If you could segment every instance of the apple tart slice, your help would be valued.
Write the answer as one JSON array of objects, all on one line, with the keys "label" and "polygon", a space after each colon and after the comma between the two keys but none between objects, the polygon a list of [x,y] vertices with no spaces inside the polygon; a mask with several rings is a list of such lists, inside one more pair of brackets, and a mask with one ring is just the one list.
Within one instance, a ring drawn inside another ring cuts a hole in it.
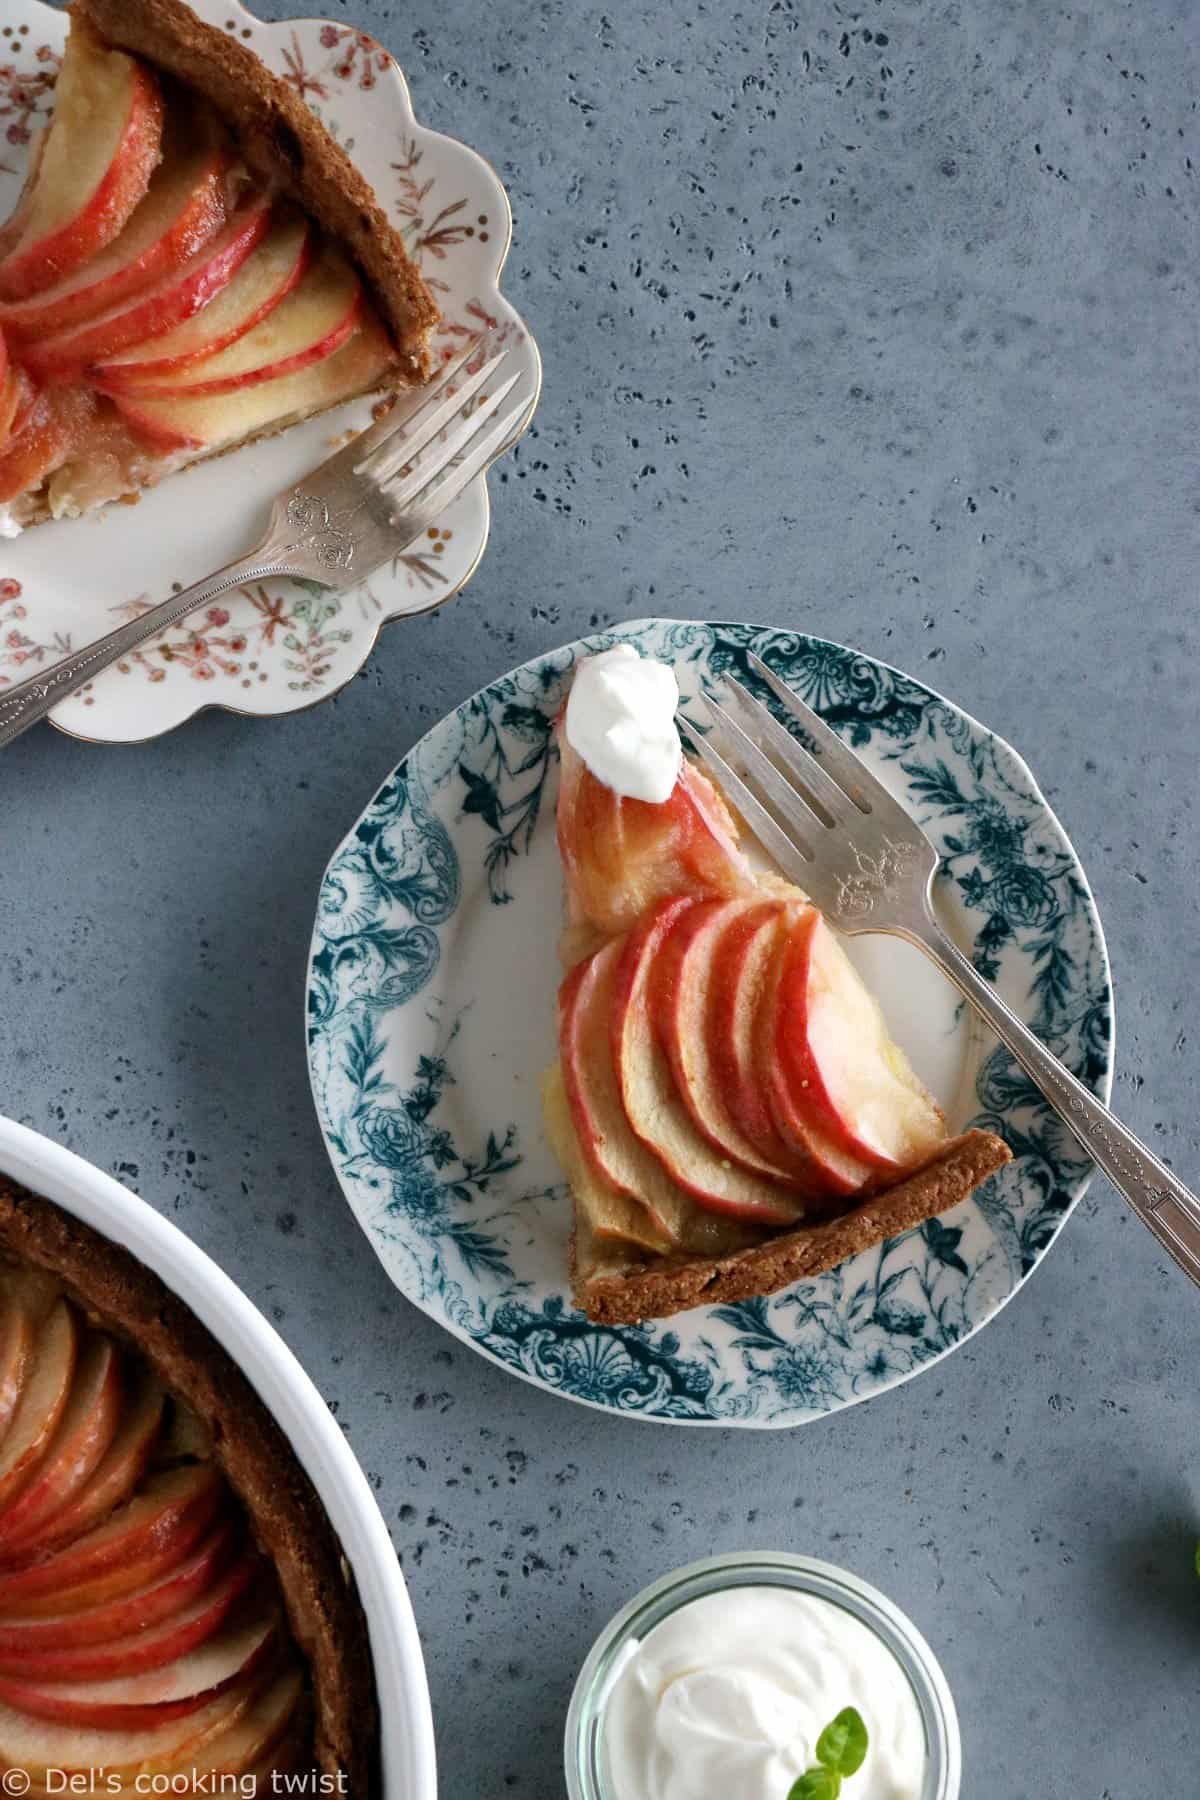
[{"label": "apple tart slice", "polygon": [[179,0],[75,0],[53,111],[17,208],[0,230],[0,530],[5,532],[130,498],[176,469],[280,431],[357,395],[419,381],[427,374],[436,307],[402,242],[354,166],[303,101],[238,39],[202,22]]},{"label": "apple tart slice", "polygon": [[766,1294],[825,1269],[954,1205],[1011,1158],[1003,1140],[980,1129],[950,1137],[941,1110],[889,1033],[884,1017],[826,921],[805,895],[775,875],[757,875],[740,848],[738,826],[708,777],[685,758],[667,799],[657,802],[620,795],[589,767],[567,737],[564,712],[556,726],[561,765],[557,828],[566,889],[565,976],[559,995],[559,1058],[543,1084],[547,1135],[570,1176],[575,1208],[571,1258],[575,1301],[596,1321],[631,1323],[698,1305]]},{"label": "apple tart slice", "polygon": [[286,1791],[271,1776],[296,1773],[299,1791],[378,1794],[377,1710],[366,1626],[341,1550],[318,1497],[274,1421],[241,1373],[190,1311],[135,1259],[49,1202],[0,1178],[0,1772],[20,1770],[31,1794],[82,1790],[90,1772],[104,1793],[251,1792]]}]

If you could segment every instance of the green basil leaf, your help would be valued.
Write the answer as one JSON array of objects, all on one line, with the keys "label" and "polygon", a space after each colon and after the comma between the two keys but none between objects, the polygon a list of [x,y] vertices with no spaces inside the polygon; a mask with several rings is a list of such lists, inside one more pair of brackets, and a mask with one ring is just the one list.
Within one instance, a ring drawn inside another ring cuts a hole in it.
[{"label": "green basil leaf", "polygon": [[852,1776],[862,1766],[868,1747],[868,1733],[862,1717],[855,1708],[849,1707],[842,1710],[824,1730],[817,1741],[815,1752],[819,1764],[841,1776]]},{"label": "green basil leaf", "polygon": [[841,1790],[841,1775],[828,1767],[815,1767],[807,1770],[798,1778],[789,1791],[787,1800],[837,1800]]}]

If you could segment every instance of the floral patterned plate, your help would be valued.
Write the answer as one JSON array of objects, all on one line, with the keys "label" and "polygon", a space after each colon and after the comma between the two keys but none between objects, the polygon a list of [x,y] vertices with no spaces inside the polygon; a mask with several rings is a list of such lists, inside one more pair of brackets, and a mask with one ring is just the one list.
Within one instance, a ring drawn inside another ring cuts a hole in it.
[{"label": "floral patterned plate", "polygon": [[[384,621],[434,607],[461,589],[481,559],[488,534],[488,493],[482,478],[448,510],[430,535],[353,593],[338,595],[313,583],[282,579],[245,587],[109,670],[50,714],[58,728],[93,741],[138,742],[173,728],[209,705],[260,716],[299,710],[333,694],[363,666]],[[401,69],[376,41],[347,25],[314,19],[264,24],[232,0],[190,0],[207,21],[234,32],[302,93],[354,158],[401,231],[444,313],[435,348],[447,356],[464,337],[488,325],[499,330],[523,363],[522,390],[535,398],[541,382],[538,350],[498,285],[512,230],[508,201],[497,174],[473,151],[416,123]],[[12,542],[0,539],[0,688],[35,672],[247,548],[262,525],[266,500],[328,455],[337,433],[368,421],[370,401],[360,401],[268,441],[178,475],[131,509],[115,507],[96,517],[37,529]],[[5,0],[0,9],[0,218],[7,215],[24,175],[30,141],[53,104],[53,89],[67,22],[63,11],[36,0]]]},{"label": "floral patterned plate", "polygon": [[928,688],[862,654],[793,631],[651,619],[553,651],[491,684],[432,729],[387,779],[334,856],[321,889],[308,983],[310,1075],[329,1154],[350,1204],[398,1288],[452,1332],[517,1375],[577,1401],[660,1421],[765,1427],[797,1424],[883,1390],[940,1358],[995,1314],[1039,1261],[1086,1184],[1091,1168],[1033,1088],[920,952],[891,938],[854,938],[850,947],[955,1129],[977,1122],[1005,1135],[1016,1160],[952,1213],[872,1249],[813,1281],[764,1299],[700,1309],[637,1329],[598,1328],[572,1309],[565,1268],[570,1202],[540,1125],[539,1074],[552,1058],[561,884],[553,820],[558,769],[549,731],[577,658],[622,639],[676,666],[684,703],[730,670],[764,695],[745,655],[752,648],[837,728],[920,818],[945,857],[938,901],[948,927],[1018,1014],[1105,1098],[1112,1078],[1111,989],[1101,926],[1080,863],[1025,765],[1010,747]]}]

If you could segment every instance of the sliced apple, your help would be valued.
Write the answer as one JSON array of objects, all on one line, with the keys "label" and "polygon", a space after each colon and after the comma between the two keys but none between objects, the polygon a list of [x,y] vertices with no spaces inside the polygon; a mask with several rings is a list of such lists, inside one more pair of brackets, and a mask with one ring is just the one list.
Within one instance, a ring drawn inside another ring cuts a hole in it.
[{"label": "sliced apple", "polygon": [[[666,1195],[667,1213],[656,1208],[658,1175],[625,1121],[608,1051],[608,995],[612,994],[612,974],[622,946],[612,943],[570,972],[560,991],[560,1059],[548,1077],[542,1105],[551,1139],[577,1174],[571,1185],[577,1195],[593,1183],[600,1187],[589,1208],[598,1237],[612,1237],[661,1254],[676,1245],[683,1220],[674,1195]],[[585,1165],[586,1181],[580,1180],[579,1160]]]},{"label": "sliced apple", "polygon": [[251,1703],[234,1723],[208,1740],[203,1749],[202,1767],[233,1775],[242,1775],[251,1770],[262,1772],[260,1781],[246,1791],[268,1794],[278,1792],[270,1782],[271,1769],[290,1767],[291,1746],[302,1740],[301,1726],[306,1702],[304,1678],[299,1668],[293,1664],[272,1679],[256,1693]]},{"label": "sliced apple", "polygon": [[716,946],[706,1002],[704,1030],[715,1082],[719,1085],[725,1104],[740,1130],[769,1161],[787,1167],[788,1149],[773,1123],[758,1065],[760,1014],[767,970],[774,950],[785,903],[779,900],[760,900],[733,914],[723,929]]},{"label": "sliced apple", "polygon": [[165,1396],[156,1379],[146,1374],[125,1406],[116,1432],[90,1477],[68,1502],[33,1527],[10,1535],[9,1553],[19,1559],[35,1550],[48,1549],[81,1537],[129,1499],[143,1473],[162,1421]]},{"label": "sliced apple", "polygon": [[[127,1618],[136,1616],[137,1622],[98,1642],[72,1641],[72,1633],[90,1625],[103,1609],[83,1615],[69,1615],[56,1623],[65,1640],[56,1645],[37,1644],[38,1628],[51,1625],[50,1620],[0,1630],[0,1674],[41,1685],[64,1682],[100,1682],[160,1669],[189,1655],[225,1625],[262,1571],[262,1563],[256,1552],[246,1551],[214,1578],[210,1558],[200,1593],[188,1604],[178,1607],[179,1584],[176,1579],[172,1611],[158,1624],[141,1623],[150,1609],[145,1606],[134,1616],[127,1601],[107,1609],[115,1614],[123,1604]],[[160,1593],[173,1584],[169,1581],[151,1592]]]},{"label": "sliced apple", "polygon": [[278,1642],[279,1612],[272,1604],[245,1609],[190,1651],[165,1666],[99,1681],[42,1684],[0,1675],[0,1703],[34,1718],[57,1721],[69,1726],[121,1730],[155,1726],[200,1710],[240,1678],[249,1678]]},{"label": "sliced apple", "polygon": [[164,450],[196,448],[212,450],[242,441],[271,427],[278,427],[374,388],[395,360],[384,331],[368,312],[358,330],[331,356],[292,375],[222,395],[139,399],[121,394],[114,400],[130,427],[149,444]]},{"label": "sliced apple", "polygon": [[150,1478],[136,1495],[104,1523],[56,1553],[0,1575],[0,1615],[38,1616],[79,1611],[141,1588],[180,1564],[212,1525],[225,1496],[219,1471],[206,1463],[174,1468]]},{"label": "sliced apple", "polygon": [[14,430],[0,450],[0,503],[8,502],[35,488],[66,461],[92,415],[96,401],[86,390],[54,389],[37,393],[23,415],[17,418]]},{"label": "sliced apple", "polygon": [[[229,1731],[256,1701],[258,1690],[253,1679],[235,1683],[199,1710],[153,1727],[142,1726],[128,1730],[68,1726],[60,1722],[35,1719],[0,1704],[0,1769],[20,1769],[36,1787],[54,1787],[60,1793],[72,1791],[63,1784],[68,1776],[103,1771],[107,1786],[94,1791],[113,1792],[112,1781],[134,1784],[139,1779],[188,1766],[205,1767],[207,1745]],[[144,1785],[137,1792],[153,1791]]]},{"label": "sliced apple", "polygon": [[683,912],[696,903],[684,897],[666,900],[626,939],[615,974],[611,1026],[611,1055],[622,1106],[633,1134],[658,1158],[673,1182],[706,1210],[770,1226],[791,1225],[804,1215],[804,1197],[737,1165],[717,1151],[702,1137],[676,1088],[669,1059],[654,1029],[648,997],[652,974],[664,940]]},{"label": "sliced apple", "polygon": [[312,230],[304,215],[283,207],[274,215],[270,230],[226,286],[202,310],[168,332],[142,342],[92,367],[89,377],[105,391],[135,390],[155,379],[192,369],[195,364],[234,343],[257,325],[292,292],[310,263]]},{"label": "sliced apple", "polygon": [[165,395],[218,395],[289,376],[334,354],[355,330],[364,298],[359,278],[340,252],[326,247],[292,292],[251,330],[223,349],[177,371],[146,378],[134,390],[136,396]]},{"label": "sliced apple", "polygon": [[55,108],[21,234],[0,261],[0,298],[18,300],[50,286],[87,262],[117,236],[144,195],[159,156],[164,106],[158,82],[149,67],[107,46],[89,30],[75,22],[57,83]]},{"label": "sliced apple", "polygon": [[610,936],[631,927],[655,902],[670,895],[733,897],[751,890],[753,876],[737,845],[736,829],[726,807],[706,777],[685,759],[669,800],[658,805],[621,796],[591,773],[567,740],[560,726],[557,733],[561,764],[556,830],[564,869],[569,917],[573,924]]},{"label": "sliced apple", "polygon": [[20,1399],[32,1368],[38,1319],[33,1308],[15,1279],[5,1284],[0,1296],[0,1447],[17,1412]]},{"label": "sliced apple", "polygon": [[[560,1066],[574,1142],[592,1180],[573,1182],[576,1193],[585,1197],[586,1208],[597,1237],[621,1238],[658,1251],[672,1247],[716,1255],[747,1241],[726,1222],[704,1212],[669,1178],[661,1163],[630,1130],[612,1060],[612,1021],[616,998],[616,980],[626,940],[615,940],[584,961],[565,980],[560,995]],[[553,1094],[547,1095],[549,1120],[553,1131]]]},{"label": "sliced apple", "polygon": [[0,321],[18,344],[39,339],[105,312],[194,258],[224,224],[229,212],[229,153],[214,133],[189,134],[169,131],[163,159],[151,178],[147,192],[125,226],[109,246],[66,279],[24,301],[0,302]]},{"label": "sliced apple", "polygon": [[16,1410],[31,1360],[34,1338],[32,1321],[25,1310],[14,1305],[8,1308],[0,1322],[0,1444]]},{"label": "sliced apple", "polygon": [[741,1129],[728,1102],[722,1061],[714,1057],[705,1018],[715,985],[717,954],[730,926],[748,913],[759,913],[762,904],[751,900],[703,902],[681,912],[663,940],[650,977],[649,1000],[652,1022],[667,1054],[676,1088],[699,1131],[719,1154],[775,1183],[790,1185],[795,1172],[769,1156]]},{"label": "sliced apple", "polygon": [[244,199],[223,227],[190,260],[111,309],[60,332],[36,338],[23,346],[23,363],[37,379],[63,381],[78,376],[92,363],[110,358],[129,346],[159,336],[200,311],[227,285],[268,229],[271,213],[270,197],[259,192]]},{"label": "sliced apple", "polygon": [[702,1025],[714,1089],[742,1134],[775,1167],[783,1169],[798,1188],[813,1197],[842,1197],[857,1193],[869,1183],[873,1170],[840,1147],[810,1119],[781,1106],[772,1086],[773,1065],[764,1054],[764,1043],[770,1048],[768,1009],[771,1003],[770,982],[781,937],[805,921],[810,910],[804,902],[790,904],[780,899],[759,901],[732,918],[715,945]]},{"label": "sliced apple", "polygon": [[30,1376],[22,1388],[14,1415],[0,1447],[0,1504],[8,1501],[31,1478],[52,1440],[70,1396],[78,1349],[78,1326],[73,1309],[62,1299],[58,1300],[37,1333]]},{"label": "sliced apple", "polygon": [[[177,1623],[192,1608],[211,1601],[220,1592],[239,1541],[233,1521],[226,1516],[192,1552],[163,1578],[82,1611],[5,1619],[0,1625],[0,1658],[6,1668],[23,1667],[39,1672],[44,1658],[47,1674],[61,1669],[64,1678],[76,1678],[68,1665],[70,1657],[88,1655],[93,1648],[122,1647],[126,1639],[152,1638],[159,1628]],[[87,1674],[107,1672],[89,1668]]]},{"label": "sliced apple", "polygon": [[16,1542],[34,1533],[51,1515],[69,1502],[87,1482],[114,1438],[118,1426],[121,1398],[120,1361],[113,1342],[101,1333],[91,1333],[78,1355],[69,1396],[55,1431],[32,1476],[23,1483],[16,1494],[0,1511],[0,1558]]},{"label": "sliced apple", "polygon": [[777,1119],[783,1112],[809,1121],[853,1157],[890,1174],[916,1167],[935,1152],[947,1136],[943,1113],[889,1033],[884,1016],[821,914],[810,907],[800,925],[783,936],[774,967],[764,1074],[769,1078]]}]

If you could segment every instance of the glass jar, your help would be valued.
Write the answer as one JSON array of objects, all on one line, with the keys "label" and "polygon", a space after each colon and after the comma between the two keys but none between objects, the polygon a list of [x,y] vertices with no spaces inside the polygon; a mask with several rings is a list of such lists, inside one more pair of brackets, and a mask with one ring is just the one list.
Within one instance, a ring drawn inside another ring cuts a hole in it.
[{"label": "glass jar", "polygon": [[565,1737],[566,1784],[570,1800],[615,1800],[605,1774],[603,1735],[607,1699],[633,1647],[670,1615],[699,1598],[738,1587],[784,1587],[833,1603],[853,1615],[890,1651],[911,1684],[925,1730],[926,1772],[920,1800],[959,1800],[961,1777],[961,1744],[954,1702],[944,1675],[928,1644],[913,1624],[886,1596],[848,1571],[816,1559],[782,1553],[748,1552],[703,1559],[659,1579],[626,1605],[599,1636],[580,1671],[569,1707]]}]

